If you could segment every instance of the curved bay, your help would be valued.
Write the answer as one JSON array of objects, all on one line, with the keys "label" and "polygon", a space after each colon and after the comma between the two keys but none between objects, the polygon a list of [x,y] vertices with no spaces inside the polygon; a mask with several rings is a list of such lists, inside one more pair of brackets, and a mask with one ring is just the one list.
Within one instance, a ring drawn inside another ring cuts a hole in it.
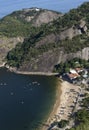
[{"label": "curved bay", "polygon": [[18,75],[10,72],[7,70],[3,68],[1,68],[0,71],[0,129],[3,130],[30,130],[28,129],[32,130],[36,129],[44,124],[43,120],[46,119],[51,110],[55,100],[56,87],[56,79],[55,77],[39,76]]}]

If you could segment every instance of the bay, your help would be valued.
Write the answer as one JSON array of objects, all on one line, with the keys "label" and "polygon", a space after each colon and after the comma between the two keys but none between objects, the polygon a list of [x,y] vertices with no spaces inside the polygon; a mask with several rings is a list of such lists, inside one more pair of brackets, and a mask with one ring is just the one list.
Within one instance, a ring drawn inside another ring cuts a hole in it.
[{"label": "bay", "polygon": [[[57,81],[55,77],[39,76],[38,76],[18,75],[10,72],[6,69],[2,69],[1,67],[0,72],[0,130],[37,130],[44,124],[44,120],[46,120],[48,116],[52,109],[55,102],[56,94],[56,85]],[[48,9],[53,10],[64,13],[69,11],[70,9],[75,8],[76,8],[84,2],[86,2],[86,0],[73,0],[75,1],[69,0],[29,0],[14,0],[0,0],[0,18],[4,17],[5,16],[14,11],[19,10],[24,8],[28,8],[35,7]]]},{"label": "bay", "polygon": [[10,72],[6,69],[1,68],[0,71],[0,130],[35,130],[42,126],[44,123],[44,119],[46,120],[49,114],[52,109],[53,105],[55,101],[56,89],[56,79],[55,77],[39,76],[18,75]]},{"label": "bay", "polygon": [[75,8],[76,8],[84,2],[89,1],[89,0],[0,0],[0,18],[1,18],[9,14],[14,11],[23,9],[24,8],[28,8],[35,7],[47,9],[54,10],[59,12],[63,12],[64,13],[69,11],[70,9]]}]

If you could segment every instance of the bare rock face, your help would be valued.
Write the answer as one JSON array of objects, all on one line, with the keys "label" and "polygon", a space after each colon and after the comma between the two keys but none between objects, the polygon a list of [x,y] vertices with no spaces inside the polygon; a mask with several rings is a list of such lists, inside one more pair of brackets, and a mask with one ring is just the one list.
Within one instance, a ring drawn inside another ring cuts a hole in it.
[{"label": "bare rock face", "polygon": [[79,25],[81,28],[85,26],[86,22],[84,20],[80,20],[80,25]]},{"label": "bare rock face", "polygon": [[28,22],[29,22],[35,17],[33,16],[28,16],[24,19]]},{"label": "bare rock face", "polygon": [[[28,61],[26,60],[25,62],[25,59],[19,69],[20,71],[41,72],[52,72],[54,68],[55,65],[61,63],[59,62],[64,62],[68,60],[70,60],[76,57],[79,58],[87,60],[89,59],[89,47],[87,47],[83,49],[82,50],[75,53],[70,53],[68,54],[61,49],[63,48],[53,48],[53,49],[46,52],[42,52],[44,53],[39,55],[35,58],[31,58],[31,60],[28,56]],[[84,34],[82,33],[87,33],[87,28],[86,23],[84,20],[80,20],[80,24],[79,22],[78,25],[72,25],[69,29],[67,26],[60,31],[55,33],[53,32],[43,37],[40,37],[40,40],[37,40],[35,47],[38,48],[43,45],[45,45],[53,43],[60,43],[61,40],[65,40],[66,38],[71,39],[76,36],[79,35]],[[49,23],[54,20],[58,19],[58,18],[63,16],[63,15],[54,11],[44,10],[37,8],[32,8],[30,9],[25,9],[22,11],[17,15],[18,11],[15,15],[14,13],[14,17],[21,18],[19,19],[24,20],[27,22],[31,22],[32,25],[36,27],[38,27],[42,25],[43,24]],[[11,49],[15,48],[15,47],[18,42],[22,43],[24,39],[25,38],[19,37],[14,38],[0,37],[0,65],[4,61],[7,54]]]},{"label": "bare rock face", "polygon": [[83,33],[87,33],[88,27],[87,29],[86,22],[84,20],[80,20],[80,24],[76,26],[72,26],[71,28],[66,29],[60,33],[60,40],[64,40],[66,38],[72,39],[74,37],[78,35],[81,35]]},{"label": "bare rock face", "polygon": [[67,29],[60,33],[60,40],[64,40],[65,38],[72,39],[73,37],[81,34],[80,30],[76,28],[75,29],[72,27],[68,29]]},{"label": "bare rock face", "polygon": [[89,47],[87,47],[83,49],[82,50],[75,53],[64,54],[64,52],[62,51],[60,52],[59,57],[58,63],[63,62],[67,61],[65,60],[70,60],[77,57],[78,58],[79,58],[87,60],[89,59]]},{"label": "bare rock face", "polygon": [[81,32],[82,33],[87,33],[88,27],[87,29],[86,23],[82,18],[80,21],[80,24],[78,28]]},{"label": "bare rock face", "polygon": [[36,7],[32,7],[34,8],[23,9],[19,11],[13,12],[12,15],[15,19],[19,19],[23,21],[30,22],[31,22],[32,25],[37,27],[43,24],[48,23],[52,21],[58,19],[56,18],[60,17],[64,15],[58,12],[45,9],[38,8]]},{"label": "bare rock face", "polygon": [[89,47],[87,47],[82,50],[81,58],[87,60],[89,59]]},{"label": "bare rock face", "polygon": [[59,48],[52,51],[50,51],[46,52],[39,56],[38,57],[38,58],[31,59],[27,62],[26,62],[21,66],[19,70],[21,71],[36,72],[52,72],[54,68],[54,66],[60,63],[60,62],[64,62],[68,60],[70,60],[77,57],[78,58],[84,59],[87,60],[89,59],[89,47],[87,47],[83,49],[82,50],[75,53],[68,53],[70,54],[65,53],[59,49]]},{"label": "bare rock face", "polygon": [[15,48],[16,44],[18,43],[22,43],[23,42],[23,38],[21,37],[8,38],[6,37],[0,37],[0,64],[2,64],[5,60],[5,58],[7,54],[11,49]]},{"label": "bare rock face", "polygon": [[36,18],[35,20],[34,18],[33,25],[36,26],[40,26],[41,24],[48,23],[56,19],[61,16],[63,15],[52,11],[45,10],[39,14]]},{"label": "bare rock face", "polygon": [[39,56],[35,59],[36,58],[31,59],[27,62],[23,63],[23,64],[20,68],[19,70],[21,71],[36,72],[52,72],[53,69],[55,64],[58,62],[58,57],[60,53],[59,50],[53,50],[55,51],[50,51],[46,52]]},{"label": "bare rock face", "polygon": [[37,48],[43,45],[50,44],[54,42],[59,40],[57,35],[56,35],[52,33],[48,35],[43,38],[39,41],[37,42],[35,47],[37,47]]}]

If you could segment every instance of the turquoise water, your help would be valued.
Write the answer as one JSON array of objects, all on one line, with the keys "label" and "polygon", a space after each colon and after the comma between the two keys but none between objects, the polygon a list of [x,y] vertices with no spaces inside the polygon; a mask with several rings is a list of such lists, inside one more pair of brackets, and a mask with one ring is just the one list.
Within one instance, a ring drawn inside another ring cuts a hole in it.
[{"label": "turquoise water", "polygon": [[40,130],[37,128],[43,126],[44,122],[43,120],[47,117],[51,110],[55,100],[56,84],[56,78],[54,77],[38,76],[34,76],[18,75],[10,72],[5,69],[0,69],[0,130]]},{"label": "turquoise water", "polygon": [[61,12],[68,12],[70,9],[78,7],[78,6],[84,2],[89,1],[89,0],[0,0],[0,18],[12,12],[13,11],[18,10],[23,8],[38,7],[48,9],[55,10]]}]

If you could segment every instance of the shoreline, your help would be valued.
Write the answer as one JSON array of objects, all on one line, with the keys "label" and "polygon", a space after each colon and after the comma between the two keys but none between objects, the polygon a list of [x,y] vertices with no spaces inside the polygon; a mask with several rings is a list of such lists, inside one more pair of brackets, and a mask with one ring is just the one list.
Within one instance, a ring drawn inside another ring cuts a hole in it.
[{"label": "shoreline", "polygon": [[20,71],[15,68],[7,66],[3,65],[5,66],[1,66],[6,68],[11,72],[13,72],[17,74],[30,75],[37,75],[50,76],[54,76],[58,75],[58,73],[46,72],[30,72],[24,71]]},{"label": "shoreline", "polygon": [[[55,102],[51,111],[46,121],[44,121],[44,125],[41,128],[41,130],[47,130],[52,127],[51,124],[55,122],[58,122],[62,120],[69,120],[70,116],[72,115],[74,106],[75,106],[75,103],[77,99],[77,97],[80,92],[80,86],[78,86],[63,80],[59,78],[57,79],[56,90],[56,95]],[[57,73],[52,73],[48,72],[50,73],[44,72],[33,72],[19,71],[15,68],[9,67],[10,66],[5,66],[5,64],[4,62],[1,66],[0,64],[0,67],[4,67],[8,69],[11,72],[13,72],[17,74],[30,75],[36,75],[51,76],[55,76],[59,74]],[[73,107],[71,107],[72,105]]]},{"label": "shoreline", "polygon": [[80,92],[80,86],[74,85],[66,81],[64,81],[57,79],[59,80],[58,83],[57,90],[55,91],[57,91],[56,95],[56,99],[53,109],[50,114],[48,118],[46,124],[45,122],[46,126],[43,126],[42,130],[48,130],[48,128],[50,128],[52,123],[56,121],[57,122],[61,121],[62,120],[68,120],[70,117],[73,111],[73,107],[70,106],[74,106],[75,103],[79,92]]},{"label": "shoreline", "polygon": [[40,75],[47,76],[55,76],[59,74],[60,73],[47,72],[32,72],[22,71],[18,71],[16,68],[8,66],[9,65],[4,65],[7,63],[4,63],[0,65],[0,69],[1,68],[5,67],[6,68],[11,72],[13,72],[17,74],[28,75],[37,75],[42,76]]},{"label": "shoreline", "polygon": [[10,71],[18,74],[29,75],[37,75],[50,76],[54,76],[59,74],[57,73],[45,72],[31,72],[23,71],[19,71],[15,70],[17,71]]},{"label": "shoreline", "polygon": [[51,112],[50,113],[46,123],[45,122],[46,125],[42,127],[42,129],[40,130],[47,130],[50,126],[51,122],[52,124],[53,118],[54,116],[57,111],[57,110],[60,105],[60,98],[62,94],[61,86],[62,88],[61,84],[62,80],[60,79],[61,80],[57,79],[57,85],[56,88],[57,86],[56,91],[56,97],[54,105]]}]

